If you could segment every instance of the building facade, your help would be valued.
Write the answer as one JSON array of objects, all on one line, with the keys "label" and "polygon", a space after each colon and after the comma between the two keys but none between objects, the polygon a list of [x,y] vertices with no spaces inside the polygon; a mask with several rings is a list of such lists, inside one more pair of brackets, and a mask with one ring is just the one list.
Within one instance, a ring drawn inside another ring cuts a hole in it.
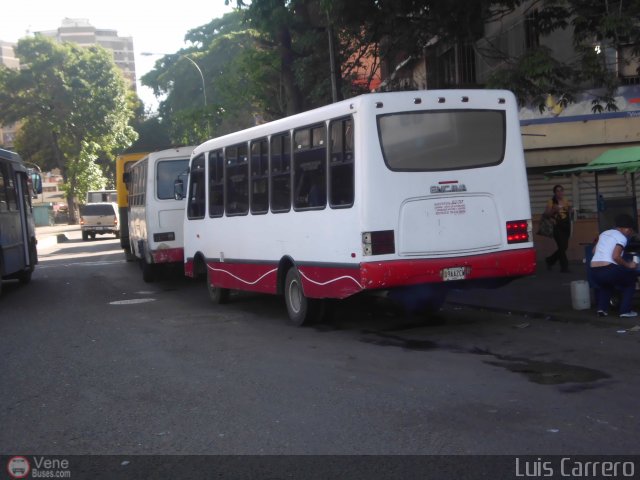
[{"label": "building facade", "polygon": [[87,19],[79,19],[65,18],[59,28],[55,30],[36,32],[38,34],[54,39],[59,42],[70,42],[83,46],[100,45],[113,53],[115,63],[123,73],[125,77],[129,82],[131,88],[135,91],[136,87],[136,78],[133,39],[132,37],[120,37],[116,30],[106,29],[99,29],[91,25]]},{"label": "building facade", "polygon": [[[136,91],[136,78],[133,41],[132,37],[119,37],[116,30],[94,28],[87,19],[75,19],[65,18],[58,29],[49,31],[34,32],[40,35],[51,38],[59,42],[69,42],[84,46],[99,45],[113,52],[114,62],[120,69],[132,89]],[[10,68],[19,69],[20,65],[19,59],[15,56],[15,43],[0,41],[0,64]],[[14,148],[14,142],[18,126],[16,124],[0,126],[0,145],[10,150]]]},{"label": "building facade", "polygon": [[[0,39],[0,64],[10,68],[16,69],[19,68],[19,60],[15,57],[14,43],[2,41]],[[17,124],[11,124],[13,125],[0,126],[0,146],[7,149],[11,150],[14,148],[14,144],[17,128]]]},{"label": "building facade", "polygon": [[[593,174],[574,175],[558,178],[545,175],[551,170],[587,164],[608,149],[640,145],[640,79],[638,58],[633,56],[633,45],[625,45],[615,48],[600,43],[594,36],[593,50],[603,56],[608,70],[615,75],[620,86],[615,93],[616,110],[595,113],[593,101],[602,91],[587,85],[569,104],[549,94],[542,112],[538,106],[521,106],[519,114],[529,182],[531,205],[534,221],[538,220],[555,184],[562,184],[576,211],[574,234],[569,253],[573,260],[582,259],[585,243],[591,242],[598,233],[596,192]],[[542,46],[551,50],[554,58],[561,62],[568,61],[576,56],[571,27],[556,31],[549,35],[539,35],[535,30],[536,1],[522,3],[512,12],[484,25],[484,36],[472,45],[450,44],[435,41],[425,49],[423,58],[406,58],[403,69],[394,71],[396,88],[482,88],[490,76],[508,60],[520,57],[530,49]],[[633,193],[632,175],[600,174],[598,179],[599,192],[606,198],[629,196]],[[535,236],[540,258],[554,248],[553,240]]]}]

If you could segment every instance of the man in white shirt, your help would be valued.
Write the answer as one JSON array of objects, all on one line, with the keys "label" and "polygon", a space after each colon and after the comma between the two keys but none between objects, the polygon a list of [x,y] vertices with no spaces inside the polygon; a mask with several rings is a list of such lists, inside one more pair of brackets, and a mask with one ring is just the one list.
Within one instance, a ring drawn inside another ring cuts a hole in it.
[{"label": "man in white shirt", "polygon": [[622,295],[620,306],[620,317],[634,317],[638,315],[631,307],[638,273],[636,269],[638,265],[633,261],[629,261],[623,258],[623,253],[628,241],[628,238],[632,236],[636,227],[636,223],[630,215],[622,214],[615,218],[616,228],[608,230],[600,234],[591,262],[591,275],[597,287],[597,312],[599,316],[608,316],[608,307],[614,290],[620,290]]}]

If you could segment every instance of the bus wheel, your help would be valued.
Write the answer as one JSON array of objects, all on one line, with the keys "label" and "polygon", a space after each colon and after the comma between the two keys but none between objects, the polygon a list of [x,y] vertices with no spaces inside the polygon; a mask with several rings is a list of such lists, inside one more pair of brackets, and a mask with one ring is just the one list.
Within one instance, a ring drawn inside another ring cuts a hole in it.
[{"label": "bus wheel", "polygon": [[285,281],[284,295],[290,323],[297,326],[305,326],[310,325],[320,320],[324,311],[325,304],[324,300],[310,299],[304,296],[301,279],[299,274],[296,268],[293,267],[288,270]]},{"label": "bus wheel", "polygon": [[132,262],[137,259],[136,258],[134,254],[129,250],[124,250],[124,253],[126,262]]},{"label": "bus wheel", "polygon": [[226,304],[229,300],[230,290],[225,288],[217,287],[211,283],[211,282],[207,277],[207,284],[209,296],[212,303],[217,304]]},{"label": "bus wheel", "polygon": [[147,262],[143,257],[140,261],[142,271],[143,281],[146,283],[151,283],[155,281],[156,275],[156,265]]},{"label": "bus wheel", "polygon": [[83,241],[87,241],[89,239],[89,235],[88,232],[84,231],[82,233],[82,239]]},{"label": "bus wheel", "polygon": [[29,270],[25,270],[19,273],[17,277],[20,283],[24,285],[30,283],[32,275],[32,271],[30,268]]}]

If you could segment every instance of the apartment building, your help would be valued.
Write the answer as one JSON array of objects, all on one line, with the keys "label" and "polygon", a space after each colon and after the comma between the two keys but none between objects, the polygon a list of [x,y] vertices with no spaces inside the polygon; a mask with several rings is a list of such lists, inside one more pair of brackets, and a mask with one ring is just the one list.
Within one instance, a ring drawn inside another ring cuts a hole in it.
[{"label": "apartment building", "polygon": [[62,22],[61,26],[55,30],[35,32],[36,33],[56,40],[60,42],[68,42],[75,43],[82,46],[99,45],[113,52],[114,60],[116,64],[122,71],[125,77],[129,82],[132,89],[136,90],[136,78],[133,39],[132,37],[119,37],[117,30],[107,29],[100,29],[91,25],[87,19],[81,19],[65,18]]}]

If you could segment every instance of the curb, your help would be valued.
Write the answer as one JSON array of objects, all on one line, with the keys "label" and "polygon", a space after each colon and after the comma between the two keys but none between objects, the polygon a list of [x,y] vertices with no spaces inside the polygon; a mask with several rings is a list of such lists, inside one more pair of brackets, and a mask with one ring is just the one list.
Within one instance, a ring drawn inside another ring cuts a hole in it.
[{"label": "curb", "polygon": [[[585,324],[600,327],[612,327],[628,329],[636,325],[625,325],[623,320],[616,316],[602,317],[595,316],[591,318],[576,318],[571,315],[556,312],[554,313],[513,309],[509,309],[502,307],[487,306],[460,302],[447,302],[447,304],[479,310],[483,310],[498,313],[525,316],[529,318],[547,320],[545,321],[579,324]],[[640,316],[635,319],[640,322]]]},{"label": "curb", "polygon": [[36,237],[37,239],[37,248],[40,249],[50,248],[60,243],[68,242],[68,237],[64,234],[51,234],[53,235],[48,235],[40,237]]}]

